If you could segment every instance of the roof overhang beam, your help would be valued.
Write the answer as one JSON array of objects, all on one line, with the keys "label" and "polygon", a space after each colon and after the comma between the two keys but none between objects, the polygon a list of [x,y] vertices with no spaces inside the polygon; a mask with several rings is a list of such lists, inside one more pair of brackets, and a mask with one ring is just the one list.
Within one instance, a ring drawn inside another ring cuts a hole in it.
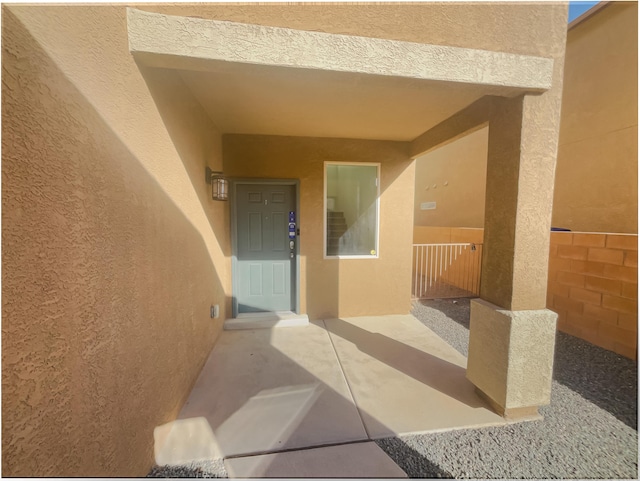
[{"label": "roof overhang beam", "polygon": [[494,95],[514,96],[523,93],[543,92],[552,86],[553,59],[483,50],[416,43],[392,40],[306,31],[283,28],[160,14],[128,8],[128,31],[130,51],[138,61],[153,67],[205,70],[219,68],[221,63],[227,62],[290,68],[331,71],[488,86]]}]

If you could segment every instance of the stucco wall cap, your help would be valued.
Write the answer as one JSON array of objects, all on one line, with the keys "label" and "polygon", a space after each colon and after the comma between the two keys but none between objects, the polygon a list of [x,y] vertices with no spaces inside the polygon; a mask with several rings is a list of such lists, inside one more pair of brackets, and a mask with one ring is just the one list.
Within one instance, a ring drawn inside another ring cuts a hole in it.
[{"label": "stucco wall cap", "polygon": [[526,91],[543,91],[550,88],[552,81],[553,59],[466,48],[433,45],[382,39],[296,30],[292,29],[151,13],[127,8],[129,47],[132,54],[171,56],[179,63],[181,57],[294,68],[316,69],[429,80],[509,87]]}]

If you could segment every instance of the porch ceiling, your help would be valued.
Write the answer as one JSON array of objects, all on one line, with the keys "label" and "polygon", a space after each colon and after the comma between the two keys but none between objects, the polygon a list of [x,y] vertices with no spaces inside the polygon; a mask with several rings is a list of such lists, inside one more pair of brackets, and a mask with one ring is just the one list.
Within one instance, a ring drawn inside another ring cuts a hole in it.
[{"label": "porch ceiling", "polygon": [[349,73],[237,64],[229,64],[214,72],[180,70],[183,80],[217,126],[224,133],[301,136],[410,141],[487,93],[486,90],[478,86]]},{"label": "porch ceiling", "polygon": [[486,95],[516,96],[526,92],[540,92],[550,87],[553,60],[528,56],[296,30],[163,15],[129,9],[128,22],[130,49],[137,61],[151,67],[175,69],[222,133],[351,138],[410,141],[473,102]]}]

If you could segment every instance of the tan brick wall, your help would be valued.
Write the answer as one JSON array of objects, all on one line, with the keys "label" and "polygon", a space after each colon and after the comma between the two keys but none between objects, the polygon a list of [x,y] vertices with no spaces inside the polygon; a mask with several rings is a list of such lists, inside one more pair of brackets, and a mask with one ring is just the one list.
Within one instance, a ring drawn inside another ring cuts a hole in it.
[{"label": "tan brick wall", "polygon": [[552,232],[550,250],[547,307],[559,314],[558,329],[597,345],[633,359],[637,359],[638,305],[637,301],[638,285],[637,256],[638,242],[637,235],[564,232]]},{"label": "tan brick wall", "polygon": [[[637,303],[638,293],[638,236],[633,234],[619,234],[572,232],[551,232],[547,301],[547,307],[559,314],[558,329],[604,348],[633,359],[637,359],[638,307]],[[482,242],[484,229],[472,229],[414,226],[414,243]]]}]

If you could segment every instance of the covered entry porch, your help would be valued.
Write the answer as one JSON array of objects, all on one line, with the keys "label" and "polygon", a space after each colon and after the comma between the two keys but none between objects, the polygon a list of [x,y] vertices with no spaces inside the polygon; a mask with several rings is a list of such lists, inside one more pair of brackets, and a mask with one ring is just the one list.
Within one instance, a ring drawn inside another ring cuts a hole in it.
[{"label": "covered entry porch", "polygon": [[209,460],[223,460],[228,476],[235,477],[403,477],[403,473],[372,440],[431,432],[504,425],[509,422],[495,413],[474,391],[474,385],[465,378],[466,358],[411,315],[382,316],[317,320],[304,327],[225,331],[214,348],[177,420],[155,428],[155,456],[157,465],[186,466]]},{"label": "covered entry porch", "polygon": [[[300,180],[299,248],[299,311],[313,321],[304,331],[311,340],[314,331],[329,341],[346,384],[349,380],[349,349],[341,350],[342,331],[361,353],[358,338],[364,337],[378,356],[412,357],[415,347],[403,342],[402,317],[410,310],[412,205],[414,158],[471,131],[490,125],[486,198],[487,202],[480,297],[472,306],[469,360],[436,356],[431,345],[415,357],[416,369],[428,377],[418,383],[428,388],[438,367],[451,365],[464,384],[443,384],[437,391],[471,389],[458,418],[470,403],[494,421],[536,418],[538,406],[549,403],[556,315],[545,309],[550,218],[560,102],[563,47],[560,41],[551,58],[313,32],[164,15],[128,10],[129,46],[154,96],[160,97],[178,88],[184,89],[222,133],[222,164],[214,167],[232,178],[293,179]],[[326,169],[326,163],[379,164],[377,228],[380,242],[363,258],[331,256],[326,248]],[[382,315],[390,344],[369,327],[348,319]],[[393,420],[378,419],[368,426],[355,390],[353,398],[366,439],[372,437],[373,424],[394,425]],[[253,331],[237,334],[225,333],[217,345],[224,346],[224,339],[269,335]],[[227,314],[235,294],[232,281],[226,281]],[[295,396],[317,396],[317,390],[304,385]],[[428,332],[412,333],[418,340],[430,343]],[[164,116],[176,106],[166,101],[160,112]],[[354,376],[359,382],[375,371],[370,364],[365,374]],[[212,363],[222,370],[228,358]],[[376,398],[371,393],[361,396],[359,401]],[[372,377],[364,388],[376,386]],[[442,403],[449,407],[455,394]]]}]

